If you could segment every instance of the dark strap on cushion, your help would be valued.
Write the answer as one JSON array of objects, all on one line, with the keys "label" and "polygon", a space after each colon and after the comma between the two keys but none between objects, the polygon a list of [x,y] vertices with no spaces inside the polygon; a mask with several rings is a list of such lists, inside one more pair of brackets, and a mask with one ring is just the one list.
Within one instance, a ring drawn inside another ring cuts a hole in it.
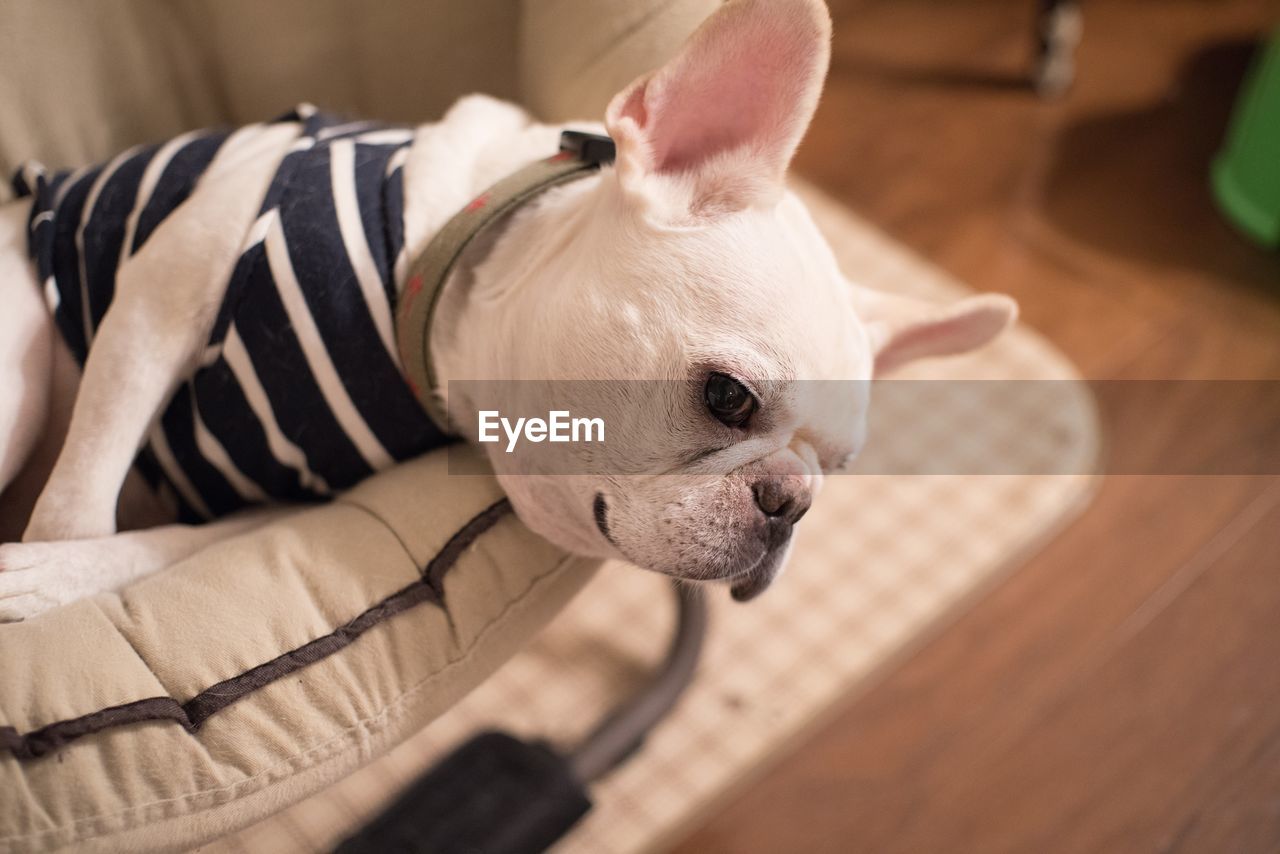
[{"label": "dark strap on cushion", "polygon": [[0,726],[0,750],[9,750],[18,760],[32,760],[49,754],[76,739],[114,727],[149,721],[173,721],[194,734],[210,716],[257,690],[343,649],[371,628],[419,604],[431,602],[443,608],[443,579],[469,545],[511,511],[510,502],[504,498],[484,509],[460,528],[423,569],[419,579],[367,609],[355,618],[329,633],[240,674],[206,688],[185,702],[167,696],[146,698],[99,710],[73,718],[54,722],[22,735],[12,726]]}]

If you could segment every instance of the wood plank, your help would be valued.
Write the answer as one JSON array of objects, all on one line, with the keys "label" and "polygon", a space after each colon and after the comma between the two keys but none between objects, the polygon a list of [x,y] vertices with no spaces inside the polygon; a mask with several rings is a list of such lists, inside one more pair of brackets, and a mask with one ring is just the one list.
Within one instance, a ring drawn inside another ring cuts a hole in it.
[{"label": "wood plank", "polygon": [[[1263,784],[1276,779],[1263,760],[1280,746],[1280,650],[1275,623],[1280,607],[1275,561],[1257,559],[1280,551],[1280,484],[1279,480],[1189,561],[1118,630],[1061,702],[984,766],[981,785],[943,798],[951,815],[963,816],[984,803],[999,803],[1006,818],[997,836],[986,827],[971,836],[973,847],[1011,850],[1133,851],[1158,849],[1280,851],[1280,790]],[[1215,825],[1243,842],[1240,848],[1196,847],[1193,834],[1204,840]],[[1225,827],[1220,821],[1223,788],[1231,790],[1236,819]],[[912,831],[894,841],[903,851],[913,848]]]}]

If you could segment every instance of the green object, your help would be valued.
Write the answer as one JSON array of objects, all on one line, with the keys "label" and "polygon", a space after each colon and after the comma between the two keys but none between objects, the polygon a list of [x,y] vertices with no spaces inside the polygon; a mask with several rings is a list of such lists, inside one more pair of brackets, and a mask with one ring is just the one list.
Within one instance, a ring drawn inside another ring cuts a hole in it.
[{"label": "green object", "polygon": [[1265,52],[1252,71],[1236,105],[1225,146],[1214,161],[1212,169],[1212,186],[1219,206],[1235,225],[1254,240],[1270,248],[1280,248],[1280,30],[1276,30]]}]

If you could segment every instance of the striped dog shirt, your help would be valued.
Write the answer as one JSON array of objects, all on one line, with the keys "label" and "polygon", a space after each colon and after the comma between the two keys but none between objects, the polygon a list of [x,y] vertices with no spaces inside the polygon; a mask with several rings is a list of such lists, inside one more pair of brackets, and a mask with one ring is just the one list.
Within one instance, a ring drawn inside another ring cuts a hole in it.
[{"label": "striped dog shirt", "polygon": [[[315,501],[352,485],[375,471],[448,442],[417,402],[401,371],[393,334],[397,270],[404,267],[402,164],[414,137],[411,129],[342,121],[304,106],[276,121],[297,124],[298,137],[266,188],[263,204],[235,265],[205,351],[194,370],[181,380],[139,455],[138,467],[154,486],[174,493],[184,519],[209,519],[261,501]],[[163,144],[132,149],[103,165],[49,175],[35,163],[21,167],[13,183],[19,195],[34,197],[29,226],[30,251],[57,327],[81,366],[114,293],[116,271],[188,197],[223,145],[260,125],[237,131],[195,131]]]}]

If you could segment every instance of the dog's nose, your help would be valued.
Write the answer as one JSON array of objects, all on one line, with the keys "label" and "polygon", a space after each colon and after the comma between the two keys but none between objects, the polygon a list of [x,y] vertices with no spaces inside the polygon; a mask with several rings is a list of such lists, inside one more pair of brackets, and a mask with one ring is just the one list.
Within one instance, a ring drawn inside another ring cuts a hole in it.
[{"label": "dog's nose", "polygon": [[783,477],[785,478],[763,478],[752,486],[755,503],[766,516],[772,518],[780,518],[793,525],[799,522],[811,505],[811,493],[799,478]]}]

